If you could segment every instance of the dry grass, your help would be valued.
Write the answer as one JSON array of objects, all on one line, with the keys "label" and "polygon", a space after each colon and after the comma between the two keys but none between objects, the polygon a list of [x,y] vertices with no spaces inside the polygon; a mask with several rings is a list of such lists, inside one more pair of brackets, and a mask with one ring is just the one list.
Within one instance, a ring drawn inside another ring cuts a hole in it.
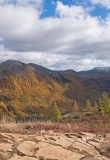
[{"label": "dry grass", "polygon": [[2,132],[6,132],[23,133],[31,133],[40,132],[42,130],[47,131],[52,130],[56,132],[60,132],[64,133],[71,132],[84,132],[99,133],[97,132],[102,133],[110,133],[110,127],[94,127],[94,128],[87,126],[89,127],[85,126],[81,126],[77,124],[68,125],[66,124],[49,124],[45,123],[45,124],[41,122],[39,123],[34,123],[30,122],[24,123],[15,123],[14,122],[10,123],[0,124],[0,131]]},{"label": "dry grass", "polygon": [[105,133],[110,133],[110,120],[107,119],[103,120],[98,120],[82,121],[72,122],[71,124],[69,123],[53,123],[50,121],[44,122],[46,121],[39,122],[41,121],[37,121],[31,122],[33,121],[23,122],[19,122],[17,123],[13,120],[8,121],[4,119],[0,123],[0,131],[3,132],[11,132],[22,133],[30,133],[40,132],[42,130],[47,131],[52,130],[56,132],[64,132],[62,133],[71,132],[85,132],[98,133],[96,132]]}]

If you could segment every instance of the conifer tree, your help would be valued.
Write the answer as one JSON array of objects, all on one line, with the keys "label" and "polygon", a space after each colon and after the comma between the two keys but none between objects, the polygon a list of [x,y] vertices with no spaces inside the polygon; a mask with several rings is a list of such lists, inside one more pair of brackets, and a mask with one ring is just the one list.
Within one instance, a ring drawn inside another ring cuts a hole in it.
[{"label": "conifer tree", "polygon": [[96,101],[95,100],[94,108],[95,106],[95,111],[99,110],[98,109],[98,105]]},{"label": "conifer tree", "polygon": [[92,112],[92,108],[90,100],[88,99],[86,102],[86,107],[88,111]]},{"label": "conifer tree", "polygon": [[54,121],[58,121],[62,120],[62,115],[60,110],[56,103],[55,103],[53,107],[53,119]]},{"label": "conifer tree", "polygon": [[73,112],[79,112],[79,108],[76,101],[75,100],[73,108]]},{"label": "conifer tree", "polygon": [[101,108],[100,113],[102,115],[106,114],[105,113],[104,108]]},{"label": "conifer tree", "polygon": [[102,98],[99,99],[100,113],[103,114],[101,113],[108,115],[110,115],[110,99],[107,94],[106,91],[104,94],[103,92]]}]

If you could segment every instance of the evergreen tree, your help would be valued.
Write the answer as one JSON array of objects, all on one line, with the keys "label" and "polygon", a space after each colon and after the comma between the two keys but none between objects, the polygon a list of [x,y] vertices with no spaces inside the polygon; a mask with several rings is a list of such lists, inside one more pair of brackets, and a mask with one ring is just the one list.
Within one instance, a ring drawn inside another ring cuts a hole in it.
[{"label": "evergreen tree", "polygon": [[108,115],[110,115],[110,99],[107,94],[106,91],[104,94],[103,92],[102,98],[99,99],[100,113],[103,114],[101,113]]},{"label": "evergreen tree", "polygon": [[99,110],[98,109],[98,105],[96,101],[95,100],[94,108],[95,106],[95,111]]},{"label": "evergreen tree", "polygon": [[102,115],[106,114],[105,113],[104,108],[101,108],[100,113]]},{"label": "evergreen tree", "polygon": [[88,99],[86,102],[86,107],[88,111],[92,112],[92,108],[90,100]]},{"label": "evergreen tree", "polygon": [[53,114],[52,112],[53,116],[54,117],[52,117],[54,121],[58,121],[62,120],[62,115],[60,110],[56,103],[55,103],[53,107]]},{"label": "evergreen tree", "polygon": [[79,108],[76,101],[75,100],[73,108],[73,112],[79,112]]}]

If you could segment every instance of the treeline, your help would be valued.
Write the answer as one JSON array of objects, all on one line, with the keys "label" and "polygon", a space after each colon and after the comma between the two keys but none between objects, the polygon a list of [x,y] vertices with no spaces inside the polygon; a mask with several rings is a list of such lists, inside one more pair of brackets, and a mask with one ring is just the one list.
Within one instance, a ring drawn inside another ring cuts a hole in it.
[{"label": "treeline", "polygon": [[[93,107],[89,99],[86,101],[85,107],[81,108],[79,107],[76,101],[75,100],[71,111],[71,113],[75,114],[73,113],[78,113],[79,111],[79,113],[84,111],[87,112],[91,112],[96,113],[102,115],[106,115],[110,116],[110,99],[107,94],[105,91],[97,103],[95,100]],[[58,121],[62,120],[63,116],[61,115],[63,115],[60,110],[60,106],[59,108],[58,105],[55,103],[51,109],[52,109],[52,114],[51,112],[53,122],[54,121]]]},{"label": "treeline", "polygon": [[[84,108],[83,107],[83,111],[86,110],[84,111],[92,112],[96,112],[102,115],[110,115],[110,99],[105,91],[97,103],[97,101],[94,102],[94,105],[92,105],[89,99],[86,101],[86,104]],[[73,107],[73,112],[78,112],[82,111],[79,107],[76,101],[75,100]]]},{"label": "treeline", "polygon": [[[0,118],[5,117],[9,118],[8,119],[12,118],[13,119],[27,119],[27,120],[34,117],[36,119],[40,119],[40,118],[44,120],[49,120],[49,119],[53,121],[61,121],[63,117],[64,113],[61,109],[60,104],[59,106],[56,102],[48,108],[46,109],[45,110],[43,114],[42,110],[38,113],[37,114],[38,110],[35,111],[35,108],[27,108],[27,110],[22,112],[18,110],[15,111],[15,107],[14,110],[12,107],[8,106],[2,101],[0,103]],[[90,100],[88,99],[86,102],[84,107],[79,107],[77,102],[75,100],[73,106],[71,107],[71,111],[68,112],[74,114],[79,112],[89,112],[96,113],[102,115],[106,115],[110,116],[110,99],[105,91],[99,100],[94,102],[94,105],[92,105]],[[39,113],[39,117],[38,115]]]},{"label": "treeline", "polygon": [[[91,112],[96,113],[102,115],[108,115],[109,117],[110,113],[110,99],[105,91],[97,103],[97,101],[95,101],[93,107],[89,99],[86,101],[85,106],[86,107],[81,108],[79,107],[76,101],[75,100],[72,108],[72,111],[71,112],[73,113],[86,111],[84,112]],[[57,104],[55,103],[53,107],[52,113],[53,115],[53,120],[58,121],[62,119],[62,114]]]}]

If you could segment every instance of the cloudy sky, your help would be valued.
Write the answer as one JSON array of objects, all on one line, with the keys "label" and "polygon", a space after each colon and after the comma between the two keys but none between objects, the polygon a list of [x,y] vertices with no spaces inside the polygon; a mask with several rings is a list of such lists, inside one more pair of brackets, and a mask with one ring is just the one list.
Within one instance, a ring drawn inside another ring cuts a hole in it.
[{"label": "cloudy sky", "polygon": [[81,70],[87,70],[97,66],[110,66],[110,0],[0,0],[0,62],[10,59],[19,60],[26,63],[32,62],[46,67],[51,69],[62,70],[68,69]]}]

